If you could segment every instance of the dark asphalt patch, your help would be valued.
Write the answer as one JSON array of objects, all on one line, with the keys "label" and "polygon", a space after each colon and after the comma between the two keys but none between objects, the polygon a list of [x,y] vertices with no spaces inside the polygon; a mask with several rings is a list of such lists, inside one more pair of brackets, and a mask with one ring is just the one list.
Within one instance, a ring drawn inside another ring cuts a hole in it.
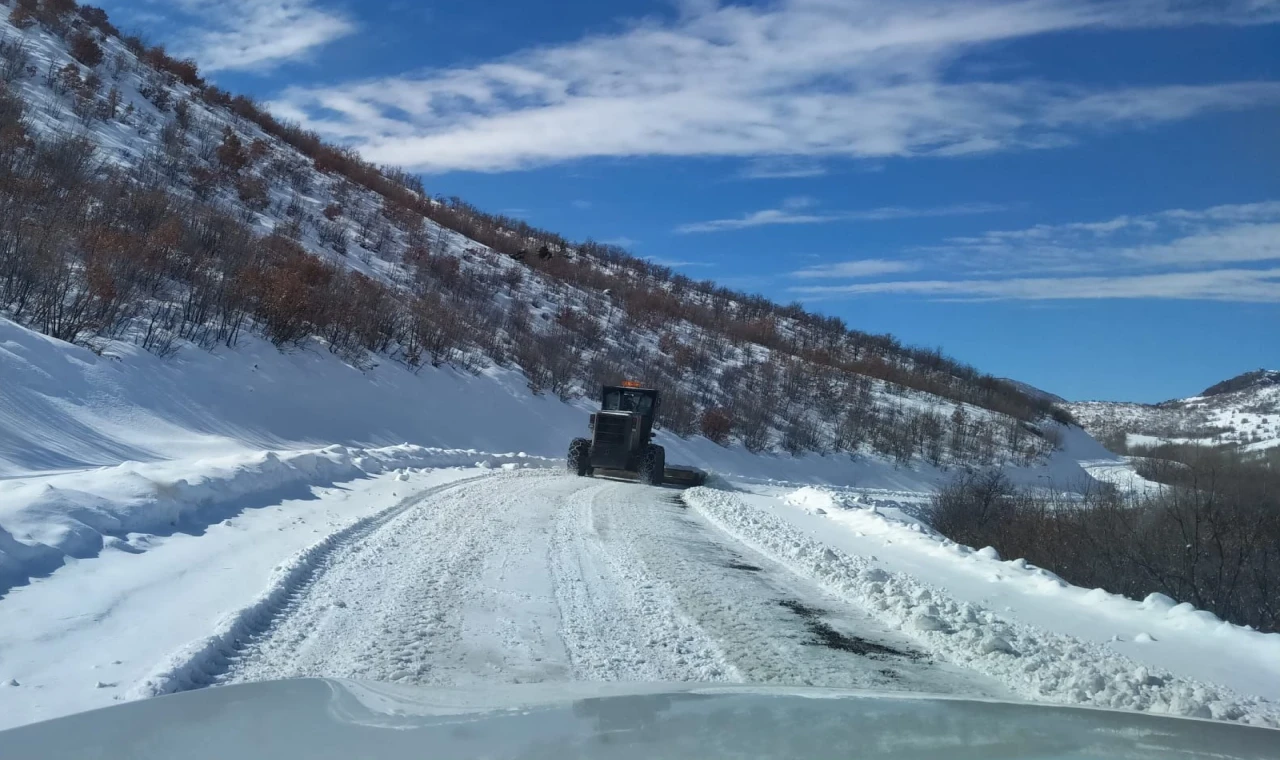
[{"label": "dark asphalt patch", "polygon": [[779,600],[778,604],[792,612],[804,620],[814,638],[809,644],[822,646],[832,649],[870,657],[901,657],[913,659],[922,659],[923,655],[903,651],[881,644],[839,632],[821,619],[821,610],[814,609],[794,600]]},{"label": "dark asphalt patch", "polygon": [[663,501],[683,509],[688,509],[688,504],[683,499],[680,494],[676,493],[677,494],[667,494],[662,497]]}]

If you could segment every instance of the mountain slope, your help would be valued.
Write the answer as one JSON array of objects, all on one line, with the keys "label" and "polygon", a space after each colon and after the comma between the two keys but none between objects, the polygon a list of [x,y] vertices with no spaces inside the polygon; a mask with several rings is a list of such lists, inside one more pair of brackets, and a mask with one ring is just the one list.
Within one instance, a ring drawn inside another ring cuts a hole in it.
[{"label": "mountain slope", "polygon": [[1227,394],[1250,390],[1259,390],[1280,385],[1280,371],[1260,369],[1247,372],[1225,381],[1216,384],[1198,394],[1203,397]]},{"label": "mountain slope", "polygon": [[1062,397],[1029,384],[1009,378],[1001,378],[1001,381],[1007,383],[1028,396],[1056,405],[1062,405],[1068,402]]},{"label": "mountain slope", "polygon": [[851,331],[840,321],[684,277],[610,247],[589,242],[577,244],[514,220],[482,213],[461,201],[427,197],[417,178],[374,166],[202,80],[195,65],[119,33],[99,11],[45,2],[34,17],[0,22],[0,130],[9,136],[0,146],[8,181],[0,185],[6,220],[0,226],[0,304],[14,320],[63,340],[102,347],[110,341],[133,342],[162,357],[178,351],[235,349],[252,333],[285,350],[320,347],[358,369],[391,360],[414,369],[430,363],[477,371],[499,368],[522,372],[532,390],[573,399],[626,376],[664,390],[663,425],[674,434],[740,442],[753,451],[838,452],[936,464],[1029,463],[1054,448],[1039,423],[1056,410],[1052,403],[931,351],[903,347],[894,338]]},{"label": "mountain slope", "polygon": [[163,531],[184,520],[199,530],[226,504],[256,503],[267,490],[354,475],[369,454],[322,450],[396,444],[560,455],[585,418],[574,402],[621,378],[639,379],[664,391],[659,423],[670,460],[753,477],[930,489],[957,467],[996,466],[1070,483],[1090,481],[1068,451],[1054,405],[932,351],[902,347],[894,338],[857,332],[834,320],[682,277],[603,245],[578,243],[424,193],[417,179],[366,162],[202,80],[195,65],[118,32],[100,11],[62,2],[28,3],[0,22],[0,305],[0,360],[10,381],[0,385],[0,420],[15,433],[0,444],[0,469],[7,493],[0,521],[0,572],[13,583],[54,570],[68,557],[89,558],[129,533]]},{"label": "mountain slope", "polygon": [[1122,446],[1150,446],[1165,443],[1236,447],[1245,452],[1258,452],[1280,446],[1280,372],[1260,369],[1215,384],[1196,396],[1168,401],[1153,405],[1118,402],[1079,402],[1067,404],[1067,408],[1090,433],[1117,449]]}]

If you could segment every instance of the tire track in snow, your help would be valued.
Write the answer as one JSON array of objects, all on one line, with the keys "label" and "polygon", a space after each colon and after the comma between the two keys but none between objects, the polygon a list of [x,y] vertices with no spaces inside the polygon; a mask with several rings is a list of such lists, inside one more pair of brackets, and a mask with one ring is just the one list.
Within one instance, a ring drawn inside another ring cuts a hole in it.
[{"label": "tire track in snow", "polygon": [[261,599],[212,636],[171,659],[135,697],[216,684],[307,676],[343,677],[425,685],[460,686],[538,681],[688,681],[763,682],[993,694],[987,680],[903,650],[903,639],[768,558],[726,536],[674,499],[673,490],[534,471],[502,472],[432,489],[326,539],[289,566]]},{"label": "tire track in snow", "polygon": [[530,471],[499,474],[429,495],[408,511],[334,554],[315,580],[269,630],[245,647],[218,683],[310,676],[346,677],[429,685],[461,685],[485,681],[563,680],[569,667],[556,631],[559,619],[546,562],[551,510],[560,497],[582,486],[568,479]]},{"label": "tire track in snow", "polygon": [[[986,697],[1007,696],[1007,691],[995,681],[968,670],[936,661],[917,649],[907,637],[727,535],[683,505],[678,491],[609,483],[577,495],[563,515],[576,517],[576,524],[565,522],[557,535],[575,546],[562,556],[588,560],[565,575],[571,579],[575,571],[586,583],[558,583],[569,597],[562,601],[570,642],[575,668],[582,676],[615,680],[706,680],[979,695]],[[591,593],[598,587],[621,589],[604,605]],[[634,628],[645,632],[647,646],[637,647],[625,634]]]},{"label": "tire track in snow", "polygon": [[[597,481],[595,486],[579,491],[558,513],[551,563],[562,619],[562,633],[578,680],[613,681],[742,681],[742,675],[728,663],[717,645],[698,624],[682,613],[670,591],[647,572],[646,564],[630,550],[629,542],[610,534],[610,524],[599,514],[603,505],[624,500],[627,509],[648,510],[657,508],[655,495],[664,492],[650,487]],[[626,489],[640,489],[628,498]]]},{"label": "tire track in snow", "polygon": [[324,568],[332,564],[334,555],[343,548],[376,531],[425,500],[433,496],[493,476],[483,475],[430,488],[408,497],[383,511],[363,518],[335,532],[281,564],[265,590],[254,602],[224,618],[212,634],[170,655],[127,694],[128,698],[143,698],[179,692],[214,684],[224,674],[235,656],[290,610]]}]

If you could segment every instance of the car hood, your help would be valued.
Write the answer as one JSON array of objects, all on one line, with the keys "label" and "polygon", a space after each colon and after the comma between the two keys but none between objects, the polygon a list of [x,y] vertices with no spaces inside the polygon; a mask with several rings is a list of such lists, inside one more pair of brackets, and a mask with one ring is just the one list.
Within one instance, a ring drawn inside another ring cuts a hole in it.
[{"label": "car hood", "polygon": [[236,758],[247,760],[290,758],[646,758],[991,758],[1280,758],[1280,731],[1230,724],[1100,710],[823,689],[708,685],[546,684],[478,689],[437,689],[331,679],[299,679],[214,688],[121,705],[0,732],[0,757],[17,758]]}]

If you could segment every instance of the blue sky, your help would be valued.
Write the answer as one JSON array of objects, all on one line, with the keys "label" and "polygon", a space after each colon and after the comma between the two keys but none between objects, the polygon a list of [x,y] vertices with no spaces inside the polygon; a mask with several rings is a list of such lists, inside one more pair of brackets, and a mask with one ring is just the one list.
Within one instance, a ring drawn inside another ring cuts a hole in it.
[{"label": "blue sky", "polygon": [[919,1],[805,0],[725,4],[713,0],[531,3],[515,0],[461,3],[304,0],[113,0],[105,5],[117,22],[198,61],[211,78],[384,163],[422,171],[426,187],[579,239],[610,240],[683,272],[843,317],[851,326],[942,349],[986,371],[1023,380],[1068,397],[1153,401],[1193,393],[1218,380],[1258,366],[1280,367],[1280,3],[1270,1],[990,0]]}]

